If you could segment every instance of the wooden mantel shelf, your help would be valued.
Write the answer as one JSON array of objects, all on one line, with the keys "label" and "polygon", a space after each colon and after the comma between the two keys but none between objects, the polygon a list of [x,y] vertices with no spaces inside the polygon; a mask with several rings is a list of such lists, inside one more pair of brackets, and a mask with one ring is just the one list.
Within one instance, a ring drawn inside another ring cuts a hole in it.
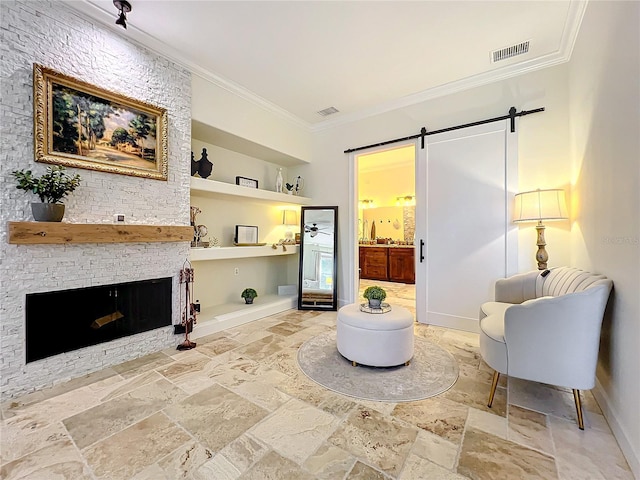
[{"label": "wooden mantel shelf", "polygon": [[124,243],[147,242],[190,242],[193,237],[193,226],[143,225],[97,224],[79,224],[56,222],[9,222],[9,244],[67,244],[90,243]]}]

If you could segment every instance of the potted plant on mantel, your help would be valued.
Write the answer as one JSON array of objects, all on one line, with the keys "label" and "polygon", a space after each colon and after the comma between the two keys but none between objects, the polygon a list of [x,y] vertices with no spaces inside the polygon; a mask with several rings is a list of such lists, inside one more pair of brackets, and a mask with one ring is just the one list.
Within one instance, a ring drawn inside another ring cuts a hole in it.
[{"label": "potted plant on mantel", "polygon": [[79,186],[81,178],[78,174],[71,176],[65,173],[65,167],[61,166],[47,167],[46,173],[39,177],[34,176],[31,170],[17,170],[12,172],[18,183],[17,188],[34,193],[39,197],[42,203],[31,203],[32,213],[35,221],[55,222],[60,222],[64,215],[65,205],[60,203],[60,201]]},{"label": "potted plant on mantel", "polygon": [[367,299],[369,304],[369,307],[379,309],[381,308],[381,302],[386,298],[386,294],[385,290],[378,286],[371,286],[366,288],[362,296]]},{"label": "potted plant on mantel", "polygon": [[258,296],[257,291],[252,288],[247,288],[245,289],[244,289],[241,295],[241,297],[245,299],[245,303],[247,304],[251,304],[253,303],[253,299]]}]

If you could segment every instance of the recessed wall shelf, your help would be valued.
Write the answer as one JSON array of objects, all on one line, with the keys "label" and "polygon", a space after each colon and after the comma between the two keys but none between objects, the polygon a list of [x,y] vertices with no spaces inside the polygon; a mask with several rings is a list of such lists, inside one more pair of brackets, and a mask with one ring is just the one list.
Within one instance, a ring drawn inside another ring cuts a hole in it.
[{"label": "recessed wall shelf", "polygon": [[242,197],[269,202],[273,204],[284,204],[306,205],[311,204],[311,198],[299,196],[240,186],[233,184],[218,181],[192,177],[191,180],[191,191],[192,195],[216,196],[222,195]]},{"label": "recessed wall shelf", "polygon": [[69,244],[92,243],[135,243],[158,242],[190,242],[193,237],[193,227],[189,226],[159,225],[131,225],[109,224],[81,224],[57,222],[9,222],[9,244]]},{"label": "recessed wall shelf", "polygon": [[244,246],[201,248],[191,248],[190,261],[198,261],[217,260],[241,258],[263,257],[287,255],[291,255],[299,253],[299,245],[286,245],[286,250],[280,245],[274,250],[270,244],[269,246]]}]

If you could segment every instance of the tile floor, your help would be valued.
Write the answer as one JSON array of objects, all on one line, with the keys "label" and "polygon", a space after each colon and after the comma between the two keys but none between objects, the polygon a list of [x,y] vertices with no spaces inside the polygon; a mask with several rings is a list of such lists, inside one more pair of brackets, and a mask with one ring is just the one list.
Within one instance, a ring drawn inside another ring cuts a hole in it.
[{"label": "tile floor", "polygon": [[[480,359],[477,335],[436,327],[416,324],[415,333],[449,350],[459,362],[460,378],[451,390],[423,401],[396,404],[361,401],[328,391],[307,379],[296,366],[296,349],[307,339],[334,327],[336,312],[300,312],[292,310],[198,340],[197,349],[184,352],[168,349],[61,385],[24,396],[2,405],[0,478],[7,479],[128,479],[137,480],[318,479],[379,480],[400,479],[634,479],[591,393],[584,393],[586,430],[581,432],[576,426],[571,392],[523,381],[502,379],[492,410],[485,406],[492,372]],[[392,303],[412,306],[412,287],[384,283]]]}]

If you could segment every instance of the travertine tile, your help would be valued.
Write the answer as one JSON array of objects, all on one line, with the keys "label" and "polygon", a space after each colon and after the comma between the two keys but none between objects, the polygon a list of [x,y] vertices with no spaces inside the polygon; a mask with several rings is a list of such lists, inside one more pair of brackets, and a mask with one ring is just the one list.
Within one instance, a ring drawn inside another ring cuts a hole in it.
[{"label": "travertine tile", "polygon": [[442,437],[458,445],[461,439],[468,412],[468,407],[463,405],[438,396],[415,402],[400,403],[396,405],[392,413],[393,416],[417,427],[433,433]]},{"label": "travertine tile", "polygon": [[293,462],[279,455],[275,452],[271,451],[254,464],[247,472],[242,475],[242,480],[277,480],[281,479],[294,480],[314,480],[314,476],[305,471],[299,466]]},{"label": "travertine tile", "polygon": [[98,479],[121,480],[126,480],[142,471],[146,468],[172,452],[181,445],[190,440],[186,433],[162,413],[156,413],[118,433],[89,447],[84,453],[87,462]]},{"label": "travertine tile", "polygon": [[40,480],[64,480],[68,479],[81,480],[91,480],[91,476],[80,454],[69,439],[63,439],[52,443],[23,457],[3,465],[0,471],[0,478],[7,480],[29,479]]},{"label": "travertine tile", "polygon": [[556,460],[561,480],[575,480],[588,478],[595,480],[633,480],[633,475],[612,434],[585,427],[584,431],[579,430],[575,422],[565,420],[555,417],[548,417],[556,452]]},{"label": "travertine tile", "polygon": [[156,352],[112,367],[113,370],[125,378],[130,378],[144,372],[162,367],[174,361],[172,358],[161,352]]},{"label": "travertine tile", "polygon": [[459,446],[439,436],[421,429],[412,449],[412,454],[440,465],[450,470],[454,468],[459,448]]},{"label": "travertine tile", "polygon": [[320,480],[331,480],[343,478],[351,469],[356,461],[354,457],[344,450],[329,443],[325,443],[313,454],[304,462],[303,467],[318,478]]},{"label": "travertine tile", "polygon": [[291,399],[270,416],[255,426],[249,433],[253,437],[268,445],[282,456],[301,464],[312,454],[337,427],[338,422],[332,415],[296,399]]},{"label": "travertine tile", "polygon": [[467,428],[465,434],[457,469],[458,473],[476,479],[497,480],[528,479],[553,480],[558,478],[553,458],[538,452],[481,431],[471,428]]},{"label": "travertine tile", "polygon": [[417,436],[418,430],[407,426],[392,417],[386,417],[378,412],[361,407],[357,407],[344,422],[328,440],[332,444],[343,449],[392,476],[398,475],[405,460]]},{"label": "travertine tile", "polygon": [[[476,335],[430,325],[414,324],[415,333],[451,351],[458,360],[460,372],[459,384],[447,393],[418,402],[392,403],[357,400],[325,389],[302,374],[296,362],[299,345],[311,337],[335,328],[337,312],[289,311],[199,339],[196,349],[179,352],[174,348],[2,404],[0,444],[1,477],[51,480],[88,479],[169,480],[306,479],[331,480],[388,478],[395,480],[452,480],[493,478],[553,478],[557,472],[561,480],[633,480],[632,474],[591,392],[581,392],[585,411],[586,431],[578,431],[571,390],[501,376],[499,387],[509,385],[510,405],[506,404],[506,388],[499,388],[493,410],[485,408],[493,372],[479,357]],[[67,423],[82,448],[96,435],[101,439],[79,451],[62,422]],[[394,295],[415,290],[392,283]],[[173,393],[179,401],[170,406]],[[295,408],[287,412],[287,402]],[[504,409],[509,417],[498,415]]]},{"label": "travertine tile", "polygon": [[287,337],[296,333],[305,328],[304,326],[294,323],[285,321],[267,328],[267,331],[282,336]]},{"label": "travertine tile", "polygon": [[353,467],[346,478],[346,480],[391,480],[391,478],[383,473],[373,468],[358,461]]},{"label": "travertine tile", "polygon": [[198,468],[190,477],[194,480],[235,480],[240,477],[241,473],[237,468],[233,466],[225,456],[219,453]]},{"label": "travertine tile", "polygon": [[63,423],[79,449],[83,449],[99,440],[123,429],[176,401],[186,397],[184,392],[164,379],[162,379],[152,384],[145,385],[136,390],[103,403],[64,420]]},{"label": "travertine tile", "polygon": [[233,339],[225,337],[221,337],[209,342],[201,344],[197,348],[199,352],[210,357],[214,357],[239,347],[243,345],[243,344]]},{"label": "travertine tile", "polygon": [[165,412],[182,426],[214,453],[216,453],[229,443],[234,440],[266,416],[268,412],[264,409],[223,387],[219,385],[214,385],[183,400],[166,408]]},{"label": "travertine tile", "polygon": [[551,431],[547,425],[547,416],[541,413],[519,407],[515,405],[510,405],[508,417],[508,439],[512,441],[541,451],[553,456],[554,450],[551,435]]},{"label": "travertine tile", "polygon": [[264,456],[268,451],[268,447],[262,443],[246,434],[244,434],[233,441],[223,448],[220,452],[239,472],[244,472],[254,463]]},{"label": "travertine tile", "polygon": [[504,439],[508,439],[508,425],[507,418],[473,408],[469,408],[469,414],[466,426],[491,434]]},{"label": "travertine tile", "polygon": [[[523,380],[515,378],[509,378],[509,403],[528,409],[560,417],[568,420],[572,420],[576,421],[577,417],[573,395],[571,390],[559,389],[552,386],[530,381]],[[581,392],[581,398],[584,400],[583,405],[583,410],[585,427],[596,426],[592,425],[591,418],[600,415],[600,410],[589,392]],[[607,431],[609,427],[604,427]],[[593,413],[597,415],[590,415]]]},{"label": "travertine tile", "polygon": [[244,382],[236,386],[230,386],[229,389],[258,405],[272,412],[288,401],[291,397],[274,387],[287,379],[286,375],[280,372],[271,370],[259,375],[256,380]]},{"label": "travertine tile", "polygon": [[239,354],[247,357],[253,360],[258,361],[263,359],[281,350],[285,345],[285,341],[283,337],[279,335],[271,334],[270,335],[238,348],[235,351]]},{"label": "travertine tile", "polygon": [[158,465],[167,479],[178,479],[185,478],[197,471],[200,466],[212,459],[213,452],[196,441],[190,440],[165,457],[158,461]]},{"label": "travertine tile", "polygon": [[69,439],[67,431],[61,422],[50,423],[41,421],[29,414],[23,414],[11,418],[3,423],[0,435],[0,464],[4,464],[40,449],[44,448],[50,444]]},{"label": "travertine tile", "polygon": [[398,480],[424,480],[428,479],[439,480],[467,480],[469,477],[464,476],[457,473],[453,472],[415,454],[411,454],[405,463],[404,467],[401,474],[398,478]]},{"label": "travertine tile", "polygon": [[443,397],[461,404],[465,405],[497,415],[506,416],[507,393],[505,389],[497,387],[491,408],[487,406],[488,398],[490,391],[490,385],[467,377],[459,377],[453,387],[444,393]]}]

